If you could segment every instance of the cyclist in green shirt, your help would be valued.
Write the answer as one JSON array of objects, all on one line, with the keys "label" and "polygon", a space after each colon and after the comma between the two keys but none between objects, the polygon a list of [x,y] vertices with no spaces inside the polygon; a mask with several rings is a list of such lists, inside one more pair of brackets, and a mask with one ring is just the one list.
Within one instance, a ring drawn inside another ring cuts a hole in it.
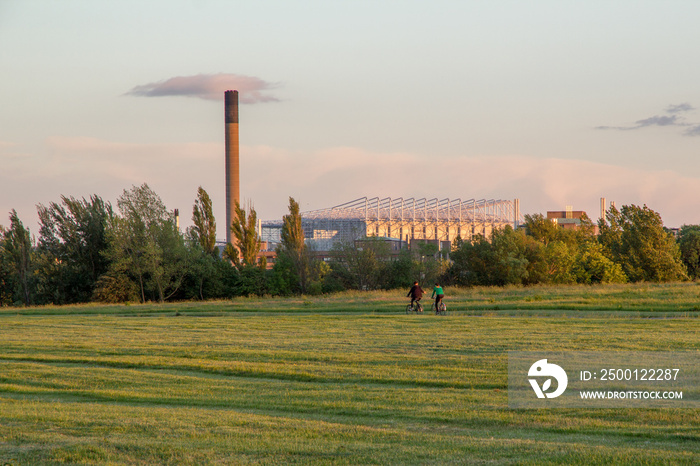
[{"label": "cyclist in green shirt", "polygon": [[444,292],[442,288],[439,283],[435,283],[435,286],[432,293],[431,298],[435,298],[435,305],[436,313],[439,309],[439,306],[441,302],[444,297]]}]

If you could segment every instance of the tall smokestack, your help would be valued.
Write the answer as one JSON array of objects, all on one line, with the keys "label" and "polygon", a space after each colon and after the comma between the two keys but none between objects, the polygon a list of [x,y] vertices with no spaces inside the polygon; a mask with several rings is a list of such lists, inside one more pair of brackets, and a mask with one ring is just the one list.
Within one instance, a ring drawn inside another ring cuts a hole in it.
[{"label": "tall smokestack", "polygon": [[601,197],[600,200],[600,218],[604,223],[606,220],[606,214],[605,216],[607,209],[607,202],[605,197]]},{"label": "tall smokestack", "polygon": [[225,93],[225,153],[226,191],[226,239],[227,243],[231,243],[231,226],[235,217],[235,206],[236,202],[240,203],[239,139],[238,98],[238,90],[227,90]]}]

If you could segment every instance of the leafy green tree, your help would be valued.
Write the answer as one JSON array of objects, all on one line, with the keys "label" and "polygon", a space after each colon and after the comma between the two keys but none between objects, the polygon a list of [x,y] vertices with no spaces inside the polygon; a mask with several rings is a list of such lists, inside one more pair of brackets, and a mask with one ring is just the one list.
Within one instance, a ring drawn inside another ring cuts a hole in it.
[{"label": "leafy green tree", "polygon": [[[162,263],[162,252],[156,243],[155,233],[164,219],[166,209],[159,197],[145,184],[139,187],[133,186],[130,191],[125,190],[117,203],[121,215],[114,217],[111,226],[109,238],[110,247],[108,253],[108,257],[112,262],[109,274],[115,277],[126,274],[134,278],[139,290],[141,302],[145,302],[150,274],[153,266]],[[106,290],[100,290],[101,294]]]},{"label": "leafy green tree", "polygon": [[167,211],[160,197],[145,184],[139,187],[134,186],[131,190],[125,190],[117,202],[120,214],[114,217],[110,230],[108,256],[112,262],[109,273],[113,277],[127,273],[138,286],[141,301],[145,303],[147,294],[161,302],[171,298],[178,290],[188,269],[188,256],[183,237],[176,227],[173,216]]},{"label": "leafy green tree", "polygon": [[446,273],[449,267],[449,261],[445,260],[442,255],[437,244],[429,242],[419,243],[421,242],[413,242],[414,248],[413,257],[415,258],[414,267],[414,271],[415,277],[410,278],[408,283],[404,282],[403,286],[409,286],[417,279],[422,286],[430,287],[442,278]]},{"label": "leafy green tree", "polygon": [[563,284],[575,282],[575,277],[572,270],[574,265],[576,250],[576,246],[571,247],[566,242],[558,240],[553,240],[545,244],[535,240],[529,236],[525,239],[526,245],[526,249],[525,256],[528,262],[527,269],[527,278],[522,282],[525,284]]},{"label": "leafy green tree", "polygon": [[628,278],[632,281],[664,281],[681,280],[687,278],[686,270],[681,260],[680,250],[672,235],[665,231],[660,215],[646,206],[626,205],[619,210],[612,206],[606,213],[606,223],[601,219],[599,223],[599,240],[607,256],[620,265]]},{"label": "leafy green tree", "polygon": [[399,253],[395,260],[391,261],[387,268],[388,272],[385,276],[384,281],[384,287],[388,289],[404,288],[408,288],[414,281],[419,280],[419,263],[409,249],[402,249]]},{"label": "leafy green tree", "polygon": [[587,284],[600,283],[626,283],[628,280],[620,264],[614,262],[604,255],[602,244],[595,242],[585,242],[579,249],[572,266],[572,271],[577,283]]},{"label": "leafy green tree", "polygon": [[6,231],[4,227],[0,224],[0,307],[9,306],[13,304],[12,294],[13,296],[13,288],[11,279],[12,275],[12,269],[8,260],[6,259],[4,249],[5,240],[4,240]]},{"label": "leafy green tree", "polygon": [[159,303],[176,296],[191,265],[191,257],[190,252],[186,247],[183,235],[178,229],[173,217],[168,214],[168,219],[156,233],[156,243],[162,258],[160,263],[151,263],[151,285],[155,290]]},{"label": "leafy green tree", "polygon": [[502,229],[494,230],[491,243],[494,251],[494,259],[492,277],[493,283],[499,285],[514,284],[521,284],[528,278],[526,251],[527,238],[525,234],[522,230],[515,230],[509,225]]},{"label": "leafy green tree", "polygon": [[696,279],[700,278],[700,225],[683,225],[680,230],[678,239],[678,243],[681,253],[681,258],[688,271],[688,274],[691,278]]},{"label": "leafy green tree", "polygon": [[229,261],[214,257],[206,253],[198,246],[189,248],[191,259],[186,278],[176,298],[189,300],[198,299],[205,300],[212,299],[228,299],[242,294],[239,288],[240,282],[240,273]]},{"label": "leafy green tree", "polygon": [[345,265],[335,260],[333,260],[327,264],[329,267],[329,271],[324,277],[322,283],[322,293],[334,293],[343,291],[354,288],[352,276]]},{"label": "leafy green tree", "polygon": [[287,257],[278,253],[271,273],[268,279],[268,286],[272,294],[285,296],[290,295],[296,292],[301,292],[293,286],[298,283],[296,277],[293,273],[293,265]]},{"label": "leafy green tree", "polygon": [[449,270],[449,274],[454,284],[464,286],[491,285],[490,269],[490,265],[494,260],[491,244],[481,235],[478,235],[465,242],[459,238],[455,241],[451,255],[453,262]]},{"label": "leafy green tree", "polygon": [[193,225],[189,230],[190,235],[201,247],[207,254],[216,255],[216,222],[213,214],[212,203],[211,199],[206,191],[200,186],[197,192],[197,197],[194,204],[192,217]]},{"label": "leafy green tree", "polygon": [[[453,260],[448,275],[454,283],[461,285],[551,284],[580,283],[619,283],[628,281],[623,268],[605,255],[602,247],[593,234],[593,225],[587,217],[581,218],[581,225],[576,229],[563,229],[538,214],[526,216],[525,228],[517,230],[508,227],[494,231],[490,241],[480,236],[468,242],[456,241],[451,256]],[[621,218],[616,216],[612,220],[613,228],[606,231],[607,237],[615,247],[619,247],[616,242],[624,238]]]},{"label": "leafy green tree", "polygon": [[61,196],[61,203],[52,203],[47,207],[39,204],[38,211],[40,222],[40,236],[37,248],[37,292],[39,301],[60,304],[90,301],[98,278],[107,271],[109,263],[104,254],[107,248],[106,229],[113,215],[111,206],[97,196],[91,196],[90,200]]},{"label": "leafy green tree", "polygon": [[544,255],[544,259],[547,266],[547,283],[560,284],[566,284],[575,283],[575,277],[572,271],[575,259],[575,255],[576,249],[573,249],[563,241],[554,241],[545,246]]},{"label": "leafy green tree", "polygon": [[18,216],[17,212],[13,209],[10,213],[10,227],[3,232],[2,250],[2,267],[6,272],[5,283],[6,293],[11,295],[11,299],[14,304],[30,305],[32,301],[32,244],[29,230],[25,228]]},{"label": "leafy green tree", "polygon": [[236,285],[236,294],[246,296],[254,295],[257,296],[262,296],[268,292],[267,286],[266,271],[261,267],[253,265],[244,265],[240,267],[238,275],[238,281]]},{"label": "leafy green tree", "polygon": [[524,227],[527,235],[538,241],[542,242],[545,245],[552,241],[558,240],[561,236],[562,228],[551,220],[547,219],[540,213],[530,215],[528,214],[524,215],[525,220]]},{"label": "leafy green tree", "polygon": [[449,274],[458,285],[475,286],[475,285],[484,286],[494,285],[501,286],[509,284],[526,284],[529,276],[528,268],[530,264],[527,258],[527,252],[528,238],[523,230],[515,230],[507,225],[504,229],[493,230],[490,242],[480,235],[475,236],[471,241],[457,241],[451,255],[453,262]]},{"label": "leafy green tree", "polygon": [[93,300],[106,303],[112,303],[135,302],[142,300],[143,296],[140,289],[130,276],[129,271],[121,265],[113,264],[107,272],[98,279],[93,296]]},{"label": "leafy green tree", "polygon": [[239,275],[237,270],[229,261],[221,260],[214,261],[215,273],[213,279],[205,284],[206,294],[206,298],[231,298],[239,294],[237,289],[238,285]]},{"label": "leafy green tree", "polygon": [[351,289],[368,290],[381,288],[382,276],[389,258],[389,246],[383,241],[375,237],[368,237],[352,243],[340,243],[333,246],[332,253],[334,265],[334,273],[345,282],[347,288]]},{"label": "leafy green tree", "polygon": [[312,278],[307,288],[307,292],[312,295],[318,295],[325,292],[327,279],[330,275],[331,271],[331,266],[326,262],[317,260],[313,260],[311,263],[311,271],[310,275]]},{"label": "leafy green tree", "polygon": [[550,220],[545,218],[542,214],[525,215],[525,221],[524,226],[527,236],[546,245],[553,241],[559,241],[565,243],[571,250],[585,241],[594,240],[594,226],[590,219],[584,213],[580,219],[580,224],[574,229],[564,228]]},{"label": "leafy green tree", "polygon": [[185,299],[205,299],[205,284],[215,278],[216,274],[216,262],[220,260],[204,250],[199,243],[191,241],[188,246],[188,253],[190,257],[187,279],[184,285]]}]

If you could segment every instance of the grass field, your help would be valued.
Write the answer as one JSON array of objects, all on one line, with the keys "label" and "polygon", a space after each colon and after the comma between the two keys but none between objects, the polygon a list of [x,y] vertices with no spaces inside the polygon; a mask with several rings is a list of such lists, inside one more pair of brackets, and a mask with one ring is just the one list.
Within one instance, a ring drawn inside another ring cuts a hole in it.
[{"label": "grass field", "polygon": [[450,316],[405,315],[402,293],[349,293],[327,297],[245,299],[223,302],[155,305],[85,306],[0,309],[0,464],[290,464],[419,464],[480,463],[697,464],[700,460],[700,411],[696,409],[512,410],[507,407],[507,350],[595,350],[700,351],[700,284],[688,284],[446,290]]}]

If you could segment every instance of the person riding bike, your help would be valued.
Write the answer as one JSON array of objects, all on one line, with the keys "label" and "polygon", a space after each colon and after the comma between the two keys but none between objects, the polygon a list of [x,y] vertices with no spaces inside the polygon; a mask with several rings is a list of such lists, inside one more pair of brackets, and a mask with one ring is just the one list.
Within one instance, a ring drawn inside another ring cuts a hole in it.
[{"label": "person riding bike", "polygon": [[441,302],[444,297],[444,292],[442,288],[439,283],[435,283],[435,286],[432,293],[431,298],[435,298],[435,309],[436,313],[439,311],[440,307],[439,307]]},{"label": "person riding bike", "polygon": [[418,303],[421,299],[424,293],[425,293],[423,289],[419,286],[418,281],[415,281],[413,285],[407,295],[407,297],[411,296],[411,307],[413,307],[414,303]]}]

